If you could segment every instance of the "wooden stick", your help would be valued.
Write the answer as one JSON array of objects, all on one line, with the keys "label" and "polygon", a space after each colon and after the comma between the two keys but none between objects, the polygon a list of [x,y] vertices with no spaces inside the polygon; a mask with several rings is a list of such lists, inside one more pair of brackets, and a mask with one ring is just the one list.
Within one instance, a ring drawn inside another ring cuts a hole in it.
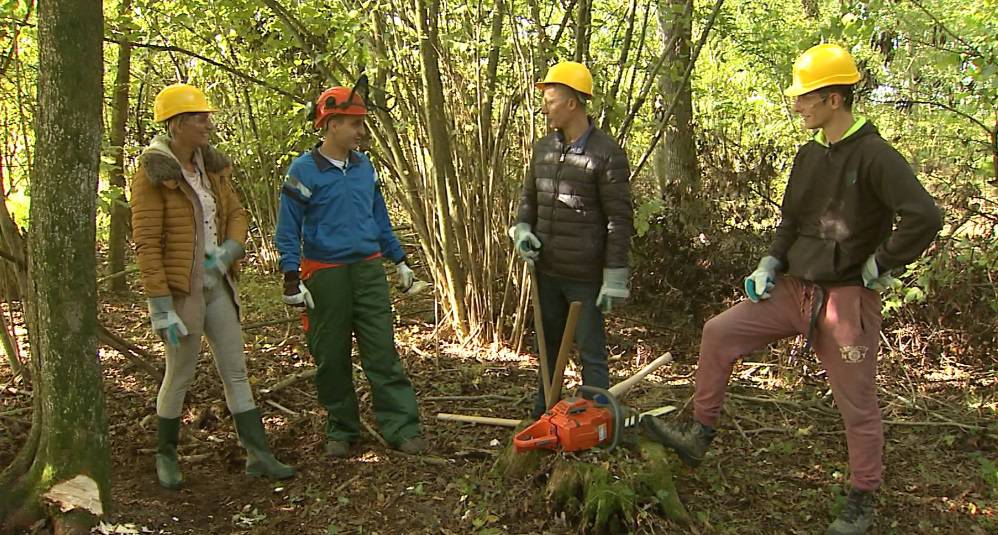
[{"label": "wooden stick", "polygon": [[531,285],[531,294],[533,305],[533,313],[539,356],[539,367],[542,381],[542,385],[545,402],[545,406],[550,406],[551,402],[551,377],[548,372],[548,367],[546,341],[544,334],[537,275],[533,264],[528,262],[528,270],[530,275]]},{"label": "wooden stick", "polygon": [[574,341],[574,334],[582,306],[581,302],[573,301],[570,305],[555,367],[554,373],[551,380],[550,387],[550,397],[547,401],[547,405],[546,409],[550,410],[560,399],[563,384],[564,370],[567,364]]},{"label": "wooden stick", "polygon": [[260,389],[260,394],[265,395],[270,395],[291,385],[301,380],[313,377],[317,373],[317,368],[310,368],[291,375],[275,384],[274,386],[268,388]]},{"label": "wooden stick", "polygon": [[646,376],[658,368],[667,363],[672,361],[671,353],[667,352],[666,353],[647,365],[629,378],[612,386],[609,390],[616,398],[621,399],[631,389]]},{"label": "wooden stick", "polygon": [[443,413],[437,413],[438,420],[490,425],[494,425],[506,427],[515,427],[521,423],[522,420],[501,418]]}]

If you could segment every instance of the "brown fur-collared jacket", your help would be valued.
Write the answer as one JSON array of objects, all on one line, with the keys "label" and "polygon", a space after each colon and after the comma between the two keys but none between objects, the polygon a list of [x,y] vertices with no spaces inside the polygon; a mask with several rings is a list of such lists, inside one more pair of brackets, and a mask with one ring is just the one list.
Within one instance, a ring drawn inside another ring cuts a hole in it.
[{"label": "brown fur-collared jacket", "polygon": [[[202,210],[196,194],[183,175],[179,162],[170,150],[167,138],[158,135],[140,157],[140,164],[131,181],[131,194],[132,230],[143,285],[148,298],[177,294],[188,295],[192,294],[192,281],[198,281],[198,291],[202,277],[205,244],[201,243]],[[242,246],[247,236],[248,218],[231,181],[232,164],[226,156],[211,146],[201,150],[204,165],[216,203],[215,221],[219,243],[229,239]],[[233,262],[228,275],[233,277],[238,267],[238,262]]]}]

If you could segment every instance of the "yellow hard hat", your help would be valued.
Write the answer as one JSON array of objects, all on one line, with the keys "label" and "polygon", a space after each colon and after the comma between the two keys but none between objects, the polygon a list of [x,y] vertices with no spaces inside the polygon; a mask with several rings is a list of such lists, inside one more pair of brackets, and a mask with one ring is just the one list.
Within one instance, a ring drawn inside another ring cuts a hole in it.
[{"label": "yellow hard hat", "polygon": [[562,84],[590,97],[593,97],[593,78],[588,68],[584,65],[580,63],[572,61],[565,61],[552,66],[548,71],[545,79],[535,84],[535,87],[542,90],[546,85],[553,84]]},{"label": "yellow hard hat", "polygon": [[832,44],[819,44],[807,50],[798,57],[793,66],[793,84],[784,91],[785,95],[795,97],[825,87],[837,85],[851,85],[860,81],[861,77],[854,60],[850,53],[840,46]]},{"label": "yellow hard hat", "polygon": [[168,86],[161,90],[157,95],[154,102],[154,121],[161,122],[181,113],[198,112],[214,112],[219,111],[209,104],[203,92],[194,86],[180,83]]}]

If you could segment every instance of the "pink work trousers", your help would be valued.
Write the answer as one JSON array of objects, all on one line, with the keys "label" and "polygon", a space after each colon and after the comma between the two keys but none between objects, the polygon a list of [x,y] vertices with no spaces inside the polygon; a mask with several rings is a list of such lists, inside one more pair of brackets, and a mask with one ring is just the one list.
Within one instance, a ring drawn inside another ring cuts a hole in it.
[{"label": "pink work trousers", "polygon": [[[812,346],[826,372],[836,404],[845,424],[852,486],[857,490],[868,491],[878,488],[882,479],[883,431],[875,381],[879,336],[882,320],[880,299],[878,293],[860,286],[842,286],[825,288],[825,304],[817,318],[811,337]],[[770,298],[756,303],[746,300],[710,319],[703,328],[694,400],[694,415],[702,424],[713,427],[718,418],[733,365],[738,359],[777,340],[798,334],[807,334],[815,299],[820,298],[820,289],[814,284],[791,277],[778,277]]]}]

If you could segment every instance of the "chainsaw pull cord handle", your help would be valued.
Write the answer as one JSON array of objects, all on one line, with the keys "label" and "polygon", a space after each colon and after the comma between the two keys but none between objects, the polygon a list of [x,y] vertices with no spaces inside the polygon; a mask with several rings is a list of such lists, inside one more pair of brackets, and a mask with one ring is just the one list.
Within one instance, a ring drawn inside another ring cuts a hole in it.
[{"label": "chainsaw pull cord handle", "polygon": [[624,412],[613,394],[605,389],[588,385],[582,385],[579,390],[583,393],[592,393],[594,396],[599,395],[605,397],[608,401],[613,418],[613,436],[610,444],[607,448],[607,451],[611,451],[618,445],[623,429],[623,424]]}]

